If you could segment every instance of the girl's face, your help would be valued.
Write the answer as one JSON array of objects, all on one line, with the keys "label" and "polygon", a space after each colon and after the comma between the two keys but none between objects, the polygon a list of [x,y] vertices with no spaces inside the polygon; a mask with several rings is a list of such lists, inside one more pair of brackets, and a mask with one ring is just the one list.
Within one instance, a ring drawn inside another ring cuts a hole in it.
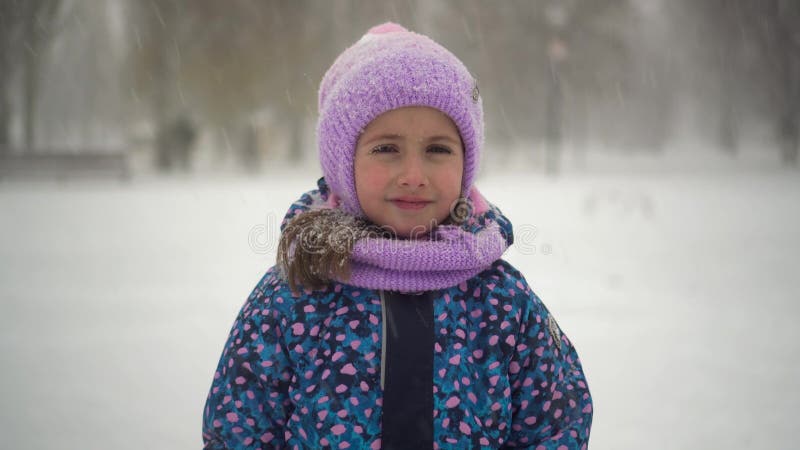
[{"label": "girl's face", "polygon": [[452,205],[460,196],[463,167],[463,148],[457,128],[448,116],[433,108],[418,106],[400,108],[384,113],[369,123],[359,138],[356,147],[354,167],[357,196],[363,211],[370,220],[402,237],[422,237],[448,217]]}]

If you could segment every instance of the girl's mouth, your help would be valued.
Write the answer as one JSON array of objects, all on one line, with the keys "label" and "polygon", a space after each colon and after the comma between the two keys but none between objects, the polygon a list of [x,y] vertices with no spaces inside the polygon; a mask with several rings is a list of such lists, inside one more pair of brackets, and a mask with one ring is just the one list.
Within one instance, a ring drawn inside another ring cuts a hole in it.
[{"label": "girl's mouth", "polygon": [[428,201],[411,201],[396,199],[390,201],[396,206],[401,209],[408,210],[418,210],[424,208],[432,202]]}]

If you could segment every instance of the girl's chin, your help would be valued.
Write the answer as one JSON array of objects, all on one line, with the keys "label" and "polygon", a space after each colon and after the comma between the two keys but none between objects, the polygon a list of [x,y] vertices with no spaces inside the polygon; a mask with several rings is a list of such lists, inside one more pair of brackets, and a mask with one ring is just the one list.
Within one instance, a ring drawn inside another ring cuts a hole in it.
[{"label": "girl's chin", "polygon": [[418,239],[427,236],[436,225],[435,220],[433,223],[429,222],[425,224],[396,224],[394,225],[390,224],[384,225],[383,228],[399,238],[406,239]]}]

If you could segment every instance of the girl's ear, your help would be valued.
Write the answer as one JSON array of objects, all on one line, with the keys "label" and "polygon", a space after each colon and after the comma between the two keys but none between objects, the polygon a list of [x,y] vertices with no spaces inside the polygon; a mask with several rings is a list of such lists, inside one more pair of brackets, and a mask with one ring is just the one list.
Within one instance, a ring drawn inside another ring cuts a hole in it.
[{"label": "girl's ear", "polygon": [[340,205],[340,200],[339,196],[334,193],[331,192],[328,197],[327,204],[328,207],[332,208],[336,208]]}]

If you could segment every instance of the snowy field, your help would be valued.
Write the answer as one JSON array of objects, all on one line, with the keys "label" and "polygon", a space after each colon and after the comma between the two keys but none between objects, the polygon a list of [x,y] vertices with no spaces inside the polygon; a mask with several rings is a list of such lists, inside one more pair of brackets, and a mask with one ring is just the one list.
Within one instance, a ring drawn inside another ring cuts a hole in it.
[{"label": "snowy field", "polygon": [[[516,227],[518,243],[505,256],[520,269],[579,349],[596,406],[591,450],[690,449],[796,449],[800,388],[800,177],[799,171],[757,170],[626,173],[622,172],[568,173],[557,179],[523,173],[489,174],[478,181],[486,197],[504,210]],[[237,311],[260,276],[273,263],[277,224],[290,202],[315,185],[315,169],[260,177],[169,180],[139,179],[129,183],[79,182],[60,184],[0,183],[0,355],[2,362],[0,433],[3,449],[200,449],[202,408],[226,336]]]}]

